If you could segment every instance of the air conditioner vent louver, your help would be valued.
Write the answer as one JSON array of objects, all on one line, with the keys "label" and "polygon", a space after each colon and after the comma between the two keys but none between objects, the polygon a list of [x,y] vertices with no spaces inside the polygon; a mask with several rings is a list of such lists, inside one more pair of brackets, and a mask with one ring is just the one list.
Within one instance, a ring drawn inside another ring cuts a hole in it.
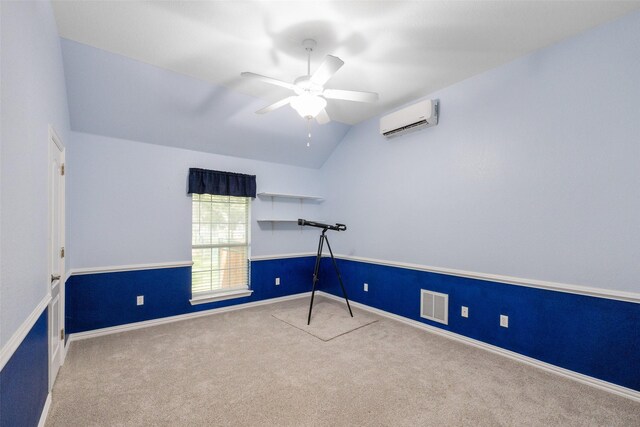
[{"label": "air conditioner vent louver", "polygon": [[419,121],[415,123],[410,124],[406,126],[383,133],[383,135],[389,137],[394,135],[400,133],[407,131],[413,128],[428,124],[427,120],[425,119]]},{"label": "air conditioner vent louver", "polygon": [[448,295],[422,289],[421,292],[421,301],[420,316],[429,320],[445,324],[448,324]]},{"label": "air conditioner vent louver", "polygon": [[411,131],[426,127],[434,126],[438,124],[439,116],[439,100],[424,100],[387,115],[380,118],[380,133],[388,138],[407,133]]}]

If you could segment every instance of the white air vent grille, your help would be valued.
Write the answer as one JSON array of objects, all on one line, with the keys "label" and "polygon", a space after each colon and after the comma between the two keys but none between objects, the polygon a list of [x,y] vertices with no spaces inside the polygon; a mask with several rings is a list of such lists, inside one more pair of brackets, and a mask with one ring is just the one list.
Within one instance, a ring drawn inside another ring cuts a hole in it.
[{"label": "white air vent grille", "polygon": [[448,295],[422,289],[421,292],[421,311],[420,316],[427,319],[444,324],[448,324]]}]

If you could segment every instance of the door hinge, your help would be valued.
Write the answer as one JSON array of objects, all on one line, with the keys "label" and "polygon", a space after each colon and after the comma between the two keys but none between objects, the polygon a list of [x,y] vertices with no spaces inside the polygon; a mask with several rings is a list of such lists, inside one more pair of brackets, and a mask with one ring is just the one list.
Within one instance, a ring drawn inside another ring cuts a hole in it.
[{"label": "door hinge", "polygon": [[60,172],[61,176],[64,176],[65,174],[65,165],[66,164],[62,163],[60,168]]},{"label": "door hinge", "polygon": [[64,329],[61,329],[60,332],[60,340],[64,340],[65,335],[64,333]]},{"label": "door hinge", "polygon": [[63,246],[60,250],[60,257],[63,258],[65,257],[65,249]]}]

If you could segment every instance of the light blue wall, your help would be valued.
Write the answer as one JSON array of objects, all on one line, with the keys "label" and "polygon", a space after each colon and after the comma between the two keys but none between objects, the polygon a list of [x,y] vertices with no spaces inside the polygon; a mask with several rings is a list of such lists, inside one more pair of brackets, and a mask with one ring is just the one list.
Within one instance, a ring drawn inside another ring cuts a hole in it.
[{"label": "light blue wall", "polygon": [[634,292],[640,292],[640,191],[640,108],[640,13],[636,13],[433,94],[441,100],[441,123],[436,127],[387,141],[379,135],[377,117],[352,128],[321,170],[329,198],[322,208],[327,220],[347,223],[349,231],[332,236],[335,251],[342,254]]},{"label": "light blue wall", "polygon": [[1,101],[1,133],[0,180],[2,184],[0,206],[1,261],[0,274],[0,347],[4,345],[47,294],[49,283],[48,276],[48,125],[52,124],[62,139],[66,143],[69,124],[59,37],[50,2],[3,2],[1,17],[1,77],[0,81]]},{"label": "light blue wall", "polygon": [[[168,146],[176,146],[204,152],[238,156],[272,162],[319,168],[350,127],[336,121],[320,126],[312,124],[313,141],[310,148],[306,147],[306,123],[292,108],[286,107],[265,115],[258,115],[254,112],[268,105],[267,101],[242,94],[224,87],[166,70],[82,44],[63,39],[62,44],[72,129],[77,131]],[[238,86],[240,78],[240,69],[236,79],[225,84]],[[265,84],[265,90],[281,90]],[[290,95],[290,91],[282,90],[282,98]],[[215,56],[222,53],[210,52]]]},{"label": "light blue wall", "polygon": [[[69,151],[67,159],[68,169],[67,182],[69,195],[70,237],[70,268],[84,268],[181,261],[191,260],[191,197],[187,195],[188,168],[195,167],[237,172],[257,175],[257,191],[323,195],[323,189],[319,170],[257,161],[73,132],[73,149]],[[261,226],[255,221],[259,218],[290,217],[316,217],[320,205],[307,202],[302,206],[298,200],[278,200],[272,204],[270,199],[256,198],[252,203],[252,256],[313,252],[315,248],[315,233],[292,226],[277,226],[273,232],[270,225]]]},{"label": "light blue wall", "polygon": [[0,13],[0,131],[0,236],[0,354],[10,357],[0,371],[0,426],[36,425],[41,416],[48,392],[48,366],[47,323],[48,309],[39,314],[38,319],[14,352],[9,352],[7,343],[20,328],[47,294],[49,286],[48,273],[48,126],[52,125],[64,142],[68,142],[69,123],[59,38],[50,2],[3,2]]}]

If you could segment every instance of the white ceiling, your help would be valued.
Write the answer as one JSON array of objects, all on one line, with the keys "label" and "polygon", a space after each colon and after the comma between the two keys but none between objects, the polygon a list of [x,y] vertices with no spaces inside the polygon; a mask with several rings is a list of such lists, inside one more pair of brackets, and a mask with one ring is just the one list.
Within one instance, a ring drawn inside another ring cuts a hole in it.
[{"label": "white ceiling", "polygon": [[639,1],[504,1],[262,1],[258,2],[238,1],[54,1],[54,8],[60,33],[62,37],[193,77],[225,86],[255,97],[263,98],[265,105],[289,95],[285,89],[254,81],[241,81],[240,72],[250,71],[289,81],[306,73],[306,55],[300,44],[304,38],[316,38],[318,46],[312,60],[312,72],[326,54],[334,54],[346,63],[325,87],[379,92],[381,100],[372,105],[330,100],[327,109],[333,120],[353,124],[387,111],[479,73],[608,21],[640,7]]}]

